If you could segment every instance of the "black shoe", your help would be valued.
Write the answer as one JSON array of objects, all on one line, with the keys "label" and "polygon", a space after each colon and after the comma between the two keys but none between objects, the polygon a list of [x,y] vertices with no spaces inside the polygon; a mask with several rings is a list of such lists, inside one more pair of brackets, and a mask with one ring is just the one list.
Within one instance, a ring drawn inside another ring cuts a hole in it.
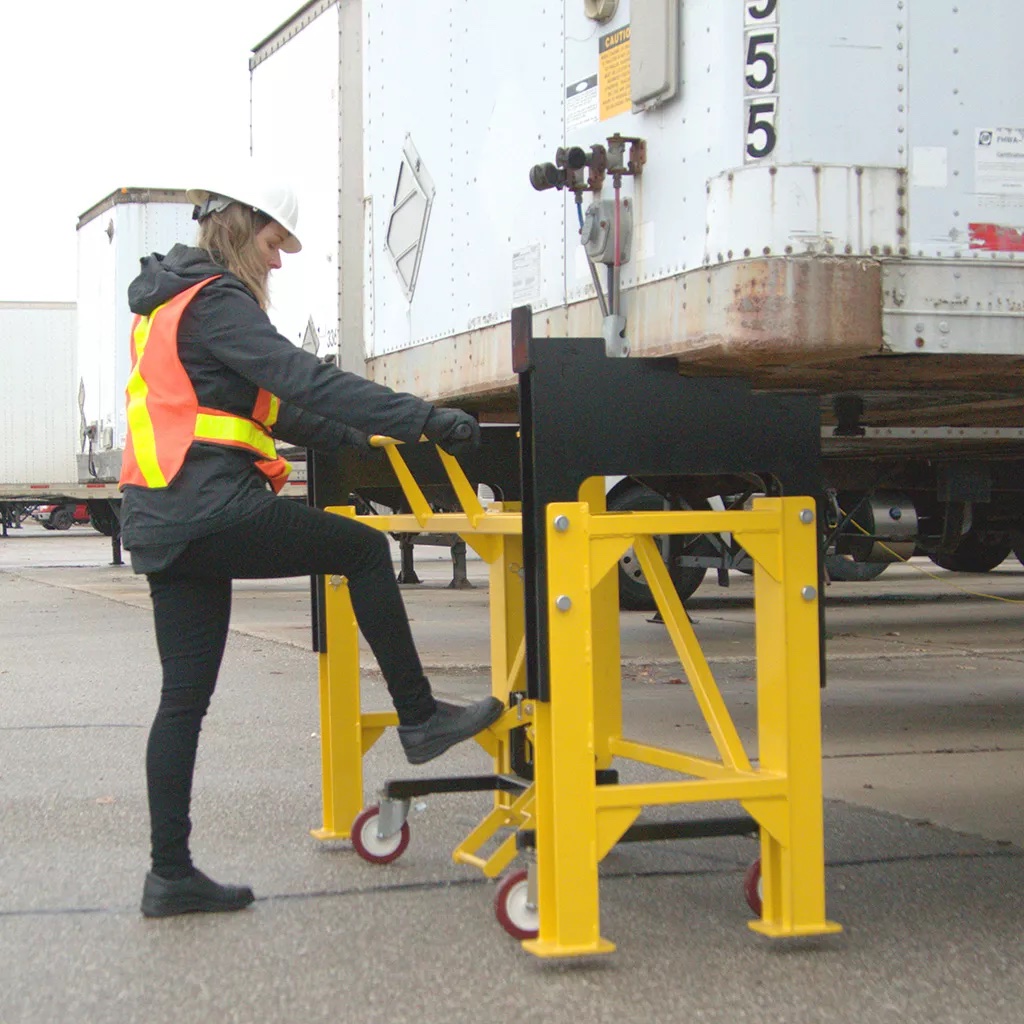
[{"label": "black shoe", "polygon": [[491,725],[500,717],[506,707],[498,698],[491,697],[482,701],[463,707],[440,701],[436,702],[436,710],[426,722],[418,725],[400,725],[397,730],[409,763],[422,764],[435,758],[459,742],[471,738]]},{"label": "black shoe", "polygon": [[231,886],[218,884],[196,869],[192,875],[184,879],[168,880],[150,872],[146,876],[141,906],[142,914],[148,918],[164,917],[194,912],[225,912],[241,910],[250,905],[255,899],[252,889],[246,886]]}]

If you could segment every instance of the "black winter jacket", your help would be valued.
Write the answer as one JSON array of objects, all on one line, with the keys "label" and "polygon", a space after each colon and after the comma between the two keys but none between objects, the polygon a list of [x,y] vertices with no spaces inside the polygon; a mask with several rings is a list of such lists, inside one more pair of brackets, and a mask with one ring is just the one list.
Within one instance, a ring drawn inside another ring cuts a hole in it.
[{"label": "black winter jacket", "polygon": [[[324,363],[279,334],[246,286],[198,248],[176,245],[165,256],[155,253],[141,260],[141,272],[127,290],[132,312],[145,316],[178,293],[213,274],[223,275],[200,291],[185,310],[178,326],[178,354],[197,394],[200,405],[249,416],[261,386],[279,398],[281,405],[273,435],[286,443],[329,451],[361,440],[365,434],[386,434],[408,442],[417,441],[433,407],[415,396],[400,393]],[[166,488],[154,489],[128,485],[123,490],[121,535],[137,572],[150,572],[167,566],[189,541],[232,526],[275,498],[250,452],[194,441],[179,472]]]}]

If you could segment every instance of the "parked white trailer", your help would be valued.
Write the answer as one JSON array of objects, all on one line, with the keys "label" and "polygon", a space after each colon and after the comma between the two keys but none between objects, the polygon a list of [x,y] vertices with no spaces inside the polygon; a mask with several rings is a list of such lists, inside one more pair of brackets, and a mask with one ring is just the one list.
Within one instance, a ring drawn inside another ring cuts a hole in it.
[{"label": "parked white trailer", "polygon": [[[299,336],[312,322],[325,353],[337,347],[340,364],[394,387],[491,415],[516,408],[508,323],[514,305],[532,306],[535,335],[605,337],[611,355],[676,357],[683,373],[742,376],[761,389],[809,389],[821,395],[826,470],[835,505],[902,555],[922,549],[953,568],[983,569],[1020,547],[1024,477],[1024,111],[1015,82],[1024,8],[1017,0],[860,0],[524,0],[513,9],[472,0],[411,4],[396,0],[313,0],[255,49],[250,62],[253,154],[295,153],[306,249],[280,283],[277,317],[286,333]],[[853,533],[839,543],[859,561],[891,557]]]},{"label": "parked white trailer", "polygon": [[79,426],[75,396],[77,385],[76,340],[76,304],[71,302],[4,302],[0,304],[0,437],[0,494],[21,497],[42,489],[51,482],[77,479],[75,455]]},{"label": "parked white trailer", "polygon": [[79,404],[75,398],[78,390],[76,304],[71,302],[0,302],[0,461],[0,531],[6,537],[7,529],[33,514],[49,528],[67,529],[75,520],[75,506],[82,502],[84,514],[79,521],[92,521],[98,529],[111,522],[105,484],[92,486],[78,482],[76,456],[81,430]]}]

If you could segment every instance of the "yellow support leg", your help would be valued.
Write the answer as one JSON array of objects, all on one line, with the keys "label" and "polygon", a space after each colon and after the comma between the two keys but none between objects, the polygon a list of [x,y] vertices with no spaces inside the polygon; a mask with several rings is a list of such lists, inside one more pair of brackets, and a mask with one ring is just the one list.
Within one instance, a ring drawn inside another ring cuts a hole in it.
[{"label": "yellow support leg", "polygon": [[[613,758],[610,748],[612,740],[622,735],[622,698],[621,653],[618,568],[617,562],[601,579],[592,581],[591,608],[594,687],[594,739],[595,767],[601,769],[610,768]],[[593,477],[584,482],[579,491],[580,501],[586,503],[591,515],[606,512],[606,497],[604,477]]]},{"label": "yellow support leg", "polygon": [[[586,504],[560,503],[547,507],[548,608],[550,648],[550,701],[535,701],[535,796],[539,926],[537,939],[525,941],[522,948],[540,957],[562,957],[611,952],[615,947],[599,935],[598,850],[594,738],[594,642],[591,614],[591,591],[588,513]],[[566,529],[556,529],[553,523],[565,516]]]},{"label": "yellow support leg", "polygon": [[362,757],[364,753],[360,709],[360,682],[358,630],[346,579],[340,575],[325,578],[325,613],[328,639],[327,651],[319,656],[323,826],[311,832],[314,837],[323,840],[348,839],[351,833],[351,825],[363,805]]},{"label": "yellow support leg", "polygon": [[759,753],[761,771],[783,775],[788,781],[788,801],[769,801],[762,807],[756,799],[744,804],[761,825],[762,919],[749,927],[771,937],[815,935],[841,931],[841,926],[825,918],[824,841],[822,795],[816,510],[810,498],[757,498],[753,508],[776,511],[780,517],[779,554],[781,569],[777,580],[760,563],[755,570],[755,606]]}]

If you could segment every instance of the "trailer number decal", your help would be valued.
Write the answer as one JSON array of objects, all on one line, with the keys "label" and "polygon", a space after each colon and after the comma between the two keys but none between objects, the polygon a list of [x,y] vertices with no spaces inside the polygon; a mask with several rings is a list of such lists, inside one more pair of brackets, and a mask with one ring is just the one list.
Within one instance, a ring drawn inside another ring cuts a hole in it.
[{"label": "trailer number decal", "polygon": [[745,161],[750,162],[769,157],[777,145],[776,121],[778,106],[778,0],[745,0],[744,55],[744,89]]}]

